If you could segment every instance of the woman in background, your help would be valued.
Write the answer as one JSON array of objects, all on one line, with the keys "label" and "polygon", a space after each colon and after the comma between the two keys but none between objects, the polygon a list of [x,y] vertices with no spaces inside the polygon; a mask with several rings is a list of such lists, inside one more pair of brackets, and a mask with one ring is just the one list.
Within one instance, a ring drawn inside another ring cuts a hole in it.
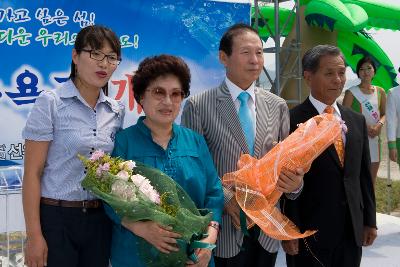
[{"label": "woman in background", "polygon": [[[183,99],[189,95],[190,77],[190,72],[188,67],[182,59],[169,55],[162,55],[144,59],[140,64],[132,79],[135,99],[142,106],[145,116],[139,118],[136,124],[122,131],[117,134],[113,154],[124,159],[137,161],[161,170],[177,182],[190,196],[198,209],[207,209],[213,212],[213,219],[207,230],[209,236],[201,241],[214,244],[216,241],[223,208],[223,195],[221,183],[214,167],[212,159],[203,137],[191,130],[177,125],[174,121],[178,115]],[[117,216],[110,206],[106,205],[106,211],[114,222],[112,236],[111,262],[113,267],[135,267],[144,266],[138,254],[137,240],[140,236],[162,253],[170,253],[178,250],[176,238],[181,237],[172,231],[171,227],[163,226],[151,221],[145,221],[131,222]],[[185,264],[196,266],[213,266],[212,251],[207,249],[200,249],[197,254],[199,260],[196,264],[190,261]],[[177,263],[173,266],[181,266],[186,263]]]},{"label": "woman in background", "polygon": [[[389,152],[389,156],[390,160],[396,162],[400,164],[399,154],[400,148],[400,89],[400,85],[395,87],[394,87],[389,90],[387,96],[386,120],[387,126],[387,136]],[[400,73],[400,68],[398,70]]]},{"label": "woman in background", "polygon": [[122,127],[124,107],[115,100],[106,95],[108,82],[121,60],[121,48],[119,40],[115,33],[105,27],[96,25],[84,28],[78,33],[72,53],[72,58],[70,79],[58,89],[43,92],[37,99],[24,128],[22,135],[25,140],[25,154],[23,188],[23,203],[27,237],[25,253],[25,264],[30,267],[107,267],[109,263],[111,236],[111,222],[104,212],[103,203],[82,188],[80,183],[86,174],[84,167],[78,158],[78,154],[88,157],[96,150],[102,150],[109,153],[113,150],[115,133]]},{"label": "woman in background", "polygon": [[373,181],[374,186],[375,184],[381,158],[380,147],[380,133],[385,121],[386,99],[386,94],[383,88],[372,85],[372,80],[376,72],[376,67],[374,61],[368,57],[364,57],[357,63],[356,72],[361,81],[361,83],[357,86],[353,86],[346,91],[343,101],[343,105],[351,108],[355,111],[363,114],[366,120],[369,140],[369,144],[371,160],[371,174]]}]

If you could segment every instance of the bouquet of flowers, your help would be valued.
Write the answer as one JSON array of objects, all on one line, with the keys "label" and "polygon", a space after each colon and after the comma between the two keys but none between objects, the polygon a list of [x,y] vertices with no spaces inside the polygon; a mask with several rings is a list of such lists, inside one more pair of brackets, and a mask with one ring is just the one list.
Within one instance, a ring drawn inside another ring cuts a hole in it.
[{"label": "bouquet of flowers", "polygon": [[[174,180],[159,170],[131,160],[125,161],[119,158],[114,158],[102,151],[95,151],[89,159],[79,155],[78,156],[87,169],[87,174],[82,183],[83,187],[110,205],[120,217],[133,221],[150,220],[166,226],[171,226],[174,232],[180,233],[182,237],[178,241],[180,251],[168,254],[161,253],[143,239],[139,238],[139,254],[146,266],[183,266],[188,258],[192,259],[196,248],[205,246],[199,240],[205,237],[205,233],[212,216],[209,212],[203,216],[189,196]],[[213,245],[206,244],[212,249]]]},{"label": "bouquet of flowers", "polygon": [[299,168],[303,169],[306,173],[309,170],[313,160],[317,157],[340,136],[342,131],[347,131],[347,128],[343,121],[339,121],[333,114],[327,114],[325,113],[314,117],[299,125],[297,129],[284,140],[278,144],[259,160],[256,159],[246,154],[241,156],[238,163],[239,169],[235,172],[225,174],[222,180],[224,184],[235,189],[235,195],[238,203],[247,216],[263,230],[267,235],[279,240],[286,240],[302,238],[309,236],[317,231],[309,230],[301,234],[296,225],[280,212],[275,206],[282,193],[276,189],[276,184],[282,168],[285,168],[293,172]]}]

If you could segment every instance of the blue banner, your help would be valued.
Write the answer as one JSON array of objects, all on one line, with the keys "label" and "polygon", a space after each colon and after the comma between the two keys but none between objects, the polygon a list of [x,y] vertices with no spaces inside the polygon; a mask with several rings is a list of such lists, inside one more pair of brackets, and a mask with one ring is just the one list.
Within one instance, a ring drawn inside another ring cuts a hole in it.
[{"label": "blue banner", "polygon": [[237,22],[250,23],[250,4],[203,0],[195,1],[154,0],[118,1],[99,0],[95,1],[26,1],[8,0],[0,3],[0,133],[0,166],[22,164],[24,155],[24,142],[20,136],[30,110],[41,91],[57,88],[70,75],[71,53],[77,32],[85,26],[96,24],[104,25],[114,30],[120,38],[122,46],[122,62],[110,80],[110,96],[125,102],[126,108],[125,127],[133,124],[142,113],[140,106],[134,101],[130,80],[140,61],[147,56],[165,53],[181,56],[188,64],[192,72],[191,94],[195,94],[203,90],[218,85],[223,78],[224,70],[218,60],[218,47],[221,36],[228,27]]}]

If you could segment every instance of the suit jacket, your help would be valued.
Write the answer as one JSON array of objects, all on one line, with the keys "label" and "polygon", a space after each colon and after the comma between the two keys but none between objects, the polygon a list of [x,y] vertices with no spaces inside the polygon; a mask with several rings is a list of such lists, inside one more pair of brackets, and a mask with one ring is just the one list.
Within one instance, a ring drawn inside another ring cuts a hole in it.
[{"label": "suit jacket", "polygon": [[[370,171],[370,156],[366,124],[363,116],[345,107],[338,105],[342,118],[347,126],[348,130],[346,134],[344,168],[341,167],[334,145],[332,145],[314,160],[309,171],[305,174],[303,191],[296,200],[285,200],[282,208],[284,213],[295,222],[302,232],[309,229],[315,229],[319,231],[313,237],[319,248],[333,248],[342,238],[345,230],[346,220],[353,232],[357,245],[361,247],[363,238],[363,226],[376,227],[376,215],[374,191]],[[303,103],[290,110],[291,132],[295,130],[298,124],[304,122],[319,113],[307,97]]]},{"label": "suit jacket", "polygon": [[[245,138],[233,100],[224,81],[220,86],[192,97],[188,99],[185,105],[182,116],[182,123],[183,125],[196,131],[203,135],[206,141],[219,175],[221,178],[225,173],[237,171],[237,163],[241,155],[249,152]],[[285,101],[279,97],[260,88],[255,88],[256,124],[256,133],[254,151],[254,157],[259,158],[266,154],[273,146],[288,135],[289,129],[289,115],[288,108]],[[229,258],[239,254],[243,239],[243,234],[233,226],[230,215],[224,214],[222,220],[222,227],[219,235],[215,252],[216,256],[225,258]],[[279,246],[279,242],[261,233],[258,239],[263,248],[271,252],[276,252]],[[226,204],[232,196],[227,190],[224,190],[225,200]]]}]

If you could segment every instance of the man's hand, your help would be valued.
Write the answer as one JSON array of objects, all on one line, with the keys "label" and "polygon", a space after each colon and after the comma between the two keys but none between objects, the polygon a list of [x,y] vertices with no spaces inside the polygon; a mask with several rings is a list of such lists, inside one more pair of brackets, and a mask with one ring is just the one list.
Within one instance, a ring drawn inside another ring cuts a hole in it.
[{"label": "man's hand", "polygon": [[286,169],[282,169],[279,177],[277,183],[277,189],[282,192],[285,193],[290,193],[294,191],[298,190],[303,182],[304,171],[301,169],[297,169],[295,173],[292,172]]},{"label": "man's hand", "polygon": [[[232,222],[236,228],[240,229],[240,213],[241,209],[238,203],[237,202],[235,197],[233,197],[228,203],[225,207],[226,212],[231,216],[232,220]],[[247,225],[248,225],[252,224],[252,220],[246,216],[246,221]]]},{"label": "man's hand", "polygon": [[368,246],[372,245],[377,236],[377,231],[375,227],[364,226],[363,235],[363,246]]},{"label": "man's hand", "polygon": [[179,251],[177,244],[176,238],[182,237],[178,233],[172,232],[172,227],[159,225],[158,223],[151,221],[139,221],[135,222],[123,221],[122,225],[138,236],[141,237],[158,249],[160,252],[168,254],[171,252],[175,252]]},{"label": "man's hand", "polygon": [[389,151],[389,157],[391,161],[397,162],[397,149],[395,148],[391,148]]},{"label": "man's hand", "polygon": [[281,244],[282,244],[282,247],[285,252],[290,255],[297,255],[299,251],[299,243],[298,239],[294,239],[296,240],[283,240]]}]

